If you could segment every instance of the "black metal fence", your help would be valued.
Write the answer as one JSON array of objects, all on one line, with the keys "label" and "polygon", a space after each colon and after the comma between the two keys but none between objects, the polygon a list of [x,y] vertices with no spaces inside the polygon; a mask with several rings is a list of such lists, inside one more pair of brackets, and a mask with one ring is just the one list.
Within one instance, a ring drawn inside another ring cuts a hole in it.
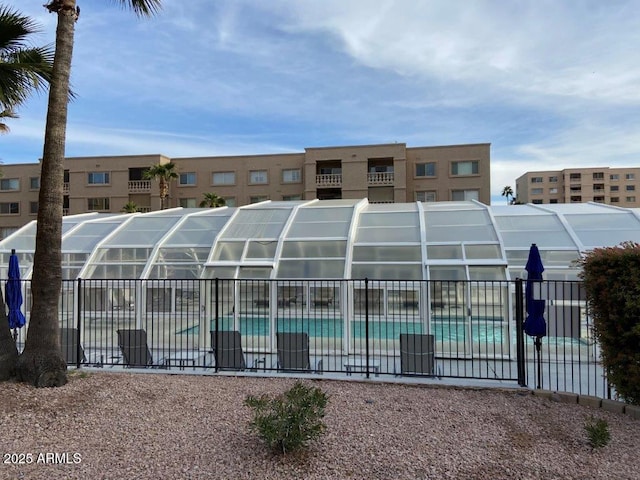
[{"label": "black metal fence", "polygon": [[[292,372],[305,374],[413,377],[420,378],[450,378],[501,381],[536,388],[610,397],[605,376],[599,363],[599,350],[593,337],[583,288],[581,282],[543,281],[537,295],[546,300],[545,317],[548,327],[539,349],[521,328],[526,314],[522,281],[418,281],[330,280],[205,279],[191,280],[86,280],[64,281],[60,307],[61,343],[69,364],[80,366],[167,368],[200,371]],[[29,284],[25,282],[26,313],[28,318]]]}]

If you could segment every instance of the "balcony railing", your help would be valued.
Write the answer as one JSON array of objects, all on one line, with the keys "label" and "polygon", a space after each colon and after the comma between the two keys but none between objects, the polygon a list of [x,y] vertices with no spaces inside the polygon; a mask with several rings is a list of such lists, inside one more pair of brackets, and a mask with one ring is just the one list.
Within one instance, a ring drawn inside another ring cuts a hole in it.
[{"label": "balcony railing", "polygon": [[368,173],[367,176],[368,185],[394,185],[394,172],[378,172],[376,173]]},{"label": "balcony railing", "polygon": [[341,187],[342,183],[342,174],[317,174],[316,177],[316,185],[319,187]]},{"label": "balcony railing", "polygon": [[63,192],[64,194],[68,194],[70,190],[70,187],[68,182],[64,182],[63,185]]},{"label": "balcony railing", "polygon": [[129,193],[146,193],[150,192],[151,188],[151,180],[137,180],[133,181],[128,181],[128,189]]},{"label": "balcony railing", "polygon": [[151,207],[149,206],[138,206],[137,208],[138,212],[143,213],[147,213],[151,211]]}]

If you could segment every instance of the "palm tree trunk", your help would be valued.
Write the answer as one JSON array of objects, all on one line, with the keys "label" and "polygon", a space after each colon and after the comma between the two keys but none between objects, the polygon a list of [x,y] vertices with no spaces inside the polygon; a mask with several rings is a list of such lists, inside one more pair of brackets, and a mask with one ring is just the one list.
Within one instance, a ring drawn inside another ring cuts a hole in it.
[{"label": "palm tree trunk", "polygon": [[61,246],[64,162],[69,83],[76,17],[75,0],[65,0],[57,12],[56,46],[52,78],[50,87],[41,176],[37,222],[36,245],[33,268],[32,289],[33,301],[24,352],[18,358],[17,375],[19,380],[31,383],[38,387],[60,386],[67,382],[66,363],[60,350],[58,307],[62,279],[61,258]]},{"label": "palm tree trunk", "polygon": [[16,364],[18,357],[18,351],[8,323],[6,312],[5,303],[0,291],[0,380],[3,381],[10,379],[15,375]]}]

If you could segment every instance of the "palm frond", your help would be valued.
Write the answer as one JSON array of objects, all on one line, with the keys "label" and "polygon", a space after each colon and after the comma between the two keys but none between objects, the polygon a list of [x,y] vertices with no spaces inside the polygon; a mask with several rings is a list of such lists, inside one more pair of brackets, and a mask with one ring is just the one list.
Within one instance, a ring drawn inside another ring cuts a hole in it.
[{"label": "palm frond", "polygon": [[133,10],[135,14],[141,17],[148,17],[152,16],[156,14],[161,10],[162,6],[162,0],[113,0],[117,3],[120,4],[123,8],[127,8]]}]

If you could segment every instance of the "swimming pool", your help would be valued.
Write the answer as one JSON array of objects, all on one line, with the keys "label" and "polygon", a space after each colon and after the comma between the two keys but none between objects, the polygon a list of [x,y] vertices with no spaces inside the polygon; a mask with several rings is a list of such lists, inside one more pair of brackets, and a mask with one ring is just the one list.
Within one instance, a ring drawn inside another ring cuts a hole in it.
[{"label": "swimming pool", "polygon": [[[466,320],[459,318],[449,318],[445,321],[439,320],[432,321],[430,333],[434,335],[436,342],[477,342],[485,344],[502,344],[504,337],[504,326],[503,322],[493,320],[489,321],[478,321],[471,324],[471,330]],[[344,335],[344,323],[343,318],[276,318],[276,331],[283,332],[305,332],[311,337],[330,339],[341,339]],[[389,340],[398,339],[400,334],[406,333],[413,334],[428,333],[421,322],[399,321],[369,321],[369,338],[376,340]],[[269,317],[239,317],[239,330],[242,335],[253,336],[268,336],[270,331]],[[366,339],[366,321],[351,321],[351,328],[352,338],[359,339]],[[219,320],[218,329],[223,330],[233,330],[233,319],[228,317]],[[181,334],[199,334],[199,325],[177,332]],[[215,330],[215,321],[211,321],[210,330]]]}]

